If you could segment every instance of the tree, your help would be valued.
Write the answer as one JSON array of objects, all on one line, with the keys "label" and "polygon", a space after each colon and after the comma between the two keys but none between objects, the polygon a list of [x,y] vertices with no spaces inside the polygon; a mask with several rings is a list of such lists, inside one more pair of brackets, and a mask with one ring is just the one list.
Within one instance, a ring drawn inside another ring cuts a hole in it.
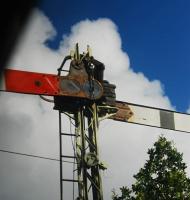
[{"label": "tree", "polygon": [[115,200],[131,200],[132,199],[131,196],[131,192],[132,192],[129,188],[125,187],[122,187],[120,188],[121,194],[120,198],[116,193],[114,189],[112,192],[112,199]]},{"label": "tree", "polygon": [[[185,170],[187,167],[183,160],[183,154],[178,152],[174,146],[173,142],[167,140],[165,137],[161,136],[151,149],[148,150],[149,160],[147,160],[145,164],[134,177],[136,180],[131,189],[124,187],[120,188],[122,194],[123,195],[119,196],[113,193],[113,200],[190,200],[190,180],[187,176]],[[125,195],[127,190],[127,196]]]}]

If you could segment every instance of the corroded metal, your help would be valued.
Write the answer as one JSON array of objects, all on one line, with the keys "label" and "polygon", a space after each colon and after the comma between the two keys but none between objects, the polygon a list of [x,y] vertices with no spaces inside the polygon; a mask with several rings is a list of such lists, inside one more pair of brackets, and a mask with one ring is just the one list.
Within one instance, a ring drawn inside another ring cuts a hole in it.
[{"label": "corroded metal", "polygon": [[103,93],[103,88],[101,84],[96,79],[92,80],[92,84],[94,85],[94,92],[92,96],[89,93],[89,86],[87,85],[90,85],[89,82],[88,78],[84,76],[69,75],[67,76],[61,76],[57,79],[59,79],[59,95],[62,96],[74,97],[92,99],[98,99],[102,97]]},{"label": "corroded metal", "polygon": [[123,102],[116,101],[115,108],[116,106],[117,110],[116,114],[113,115],[109,118],[112,119],[120,121],[128,121],[134,114],[127,103]]}]

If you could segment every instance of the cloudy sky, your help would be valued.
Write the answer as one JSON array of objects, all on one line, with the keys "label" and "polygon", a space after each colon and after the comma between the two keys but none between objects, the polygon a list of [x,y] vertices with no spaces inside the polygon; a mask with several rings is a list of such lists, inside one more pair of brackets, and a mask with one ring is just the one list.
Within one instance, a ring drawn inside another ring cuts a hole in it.
[{"label": "cloudy sky", "polygon": [[[188,12],[190,7],[189,1],[148,1],[118,1],[114,3],[103,1],[94,1],[73,2],[65,1],[61,4],[55,0],[51,2],[47,0],[42,2],[34,11],[23,35],[7,67],[17,69],[40,72],[55,73],[63,58],[78,41],[82,52],[88,43],[91,47],[94,56],[106,65],[105,78],[117,85],[117,99],[130,102],[187,112],[190,102],[190,93],[188,89],[190,69],[188,65],[190,64],[189,52],[190,16]],[[133,176],[144,163],[147,158],[147,150],[157,139],[160,134],[164,134],[169,139],[174,140],[179,151],[184,153],[184,161],[188,164],[187,172],[190,176],[189,145],[190,135],[182,133],[152,128],[106,120],[100,124],[99,138],[101,158],[107,165],[109,169],[102,174],[105,200],[110,200],[111,189],[126,185],[130,186],[134,181]],[[53,109],[53,105],[43,101],[38,96],[1,93],[0,122],[1,131],[0,138],[0,149],[8,150],[58,158],[58,114]],[[0,153],[0,199],[7,200],[59,199],[59,163],[55,161],[49,161],[13,155],[5,153]],[[72,186],[68,185],[65,191],[65,199],[71,199]],[[63,124],[68,130],[68,122],[65,117]],[[72,166],[66,166],[64,171],[68,173]],[[69,151],[69,146],[66,142],[64,151]]]}]

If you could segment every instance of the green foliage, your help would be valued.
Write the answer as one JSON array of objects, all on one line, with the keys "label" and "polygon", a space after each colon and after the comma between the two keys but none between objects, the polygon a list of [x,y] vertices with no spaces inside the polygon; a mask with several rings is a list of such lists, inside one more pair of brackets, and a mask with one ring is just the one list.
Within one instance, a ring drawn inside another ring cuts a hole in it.
[{"label": "green foliage", "polygon": [[121,194],[120,198],[113,189],[112,193],[112,199],[115,200],[131,200],[131,193],[132,191],[126,187],[122,187],[120,188]]},{"label": "green foliage", "polygon": [[135,184],[133,184],[131,190],[126,187],[120,188],[122,195],[120,196],[116,195],[113,191],[113,200],[190,200],[190,179],[186,175],[185,168],[186,170],[186,165],[183,161],[182,154],[177,151],[172,142],[168,141],[165,137],[159,137],[158,141],[154,144],[153,148],[148,150],[149,160],[147,160],[145,164],[134,177],[136,180]]}]

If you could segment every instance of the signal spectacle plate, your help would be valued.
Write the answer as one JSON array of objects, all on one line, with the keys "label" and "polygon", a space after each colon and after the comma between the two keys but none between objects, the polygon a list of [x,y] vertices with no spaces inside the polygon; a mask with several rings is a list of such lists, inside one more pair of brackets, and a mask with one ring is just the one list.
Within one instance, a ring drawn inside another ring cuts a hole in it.
[{"label": "signal spectacle plate", "polygon": [[89,80],[91,81],[86,81],[83,85],[83,89],[86,95],[89,99],[99,99],[103,94],[103,89],[100,83],[96,80]]},{"label": "signal spectacle plate", "polygon": [[61,79],[60,82],[60,88],[62,92],[67,92],[73,94],[75,93],[79,93],[81,90],[80,83],[74,80],[66,79]]}]

